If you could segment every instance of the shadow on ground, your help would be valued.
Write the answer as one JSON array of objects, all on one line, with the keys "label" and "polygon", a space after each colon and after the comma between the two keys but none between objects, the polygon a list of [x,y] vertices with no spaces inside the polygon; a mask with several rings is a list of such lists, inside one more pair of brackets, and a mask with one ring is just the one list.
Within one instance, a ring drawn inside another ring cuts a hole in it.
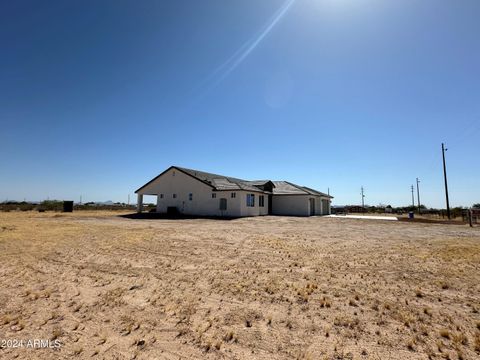
[{"label": "shadow on ground", "polygon": [[171,220],[177,220],[198,219],[221,220],[231,220],[238,219],[238,217],[225,217],[203,216],[191,216],[180,214],[175,214],[157,213],[154,212],[150,213],[135,213],[118,215],[116,216],[129,219],[152,220],[160,219]]}]

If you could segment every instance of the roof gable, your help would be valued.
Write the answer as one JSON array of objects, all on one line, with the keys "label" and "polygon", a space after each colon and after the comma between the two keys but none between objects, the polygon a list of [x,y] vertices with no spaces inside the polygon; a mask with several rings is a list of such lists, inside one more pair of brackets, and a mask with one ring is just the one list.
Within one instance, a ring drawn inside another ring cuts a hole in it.
[{"label": "roof gable", "polygon": [[166,173],[172,169],[174,169],[178,170],[187,175],[191,176],[209,186],[213,188],[212,184],[208,183],[207,182],[193,176],[189,173],[185,171],[181,168],[176,166],[171,166],[157,176],[152,179],[142,186],[135,191],[135,193],[139,193],[138,192],[152,183]]}]

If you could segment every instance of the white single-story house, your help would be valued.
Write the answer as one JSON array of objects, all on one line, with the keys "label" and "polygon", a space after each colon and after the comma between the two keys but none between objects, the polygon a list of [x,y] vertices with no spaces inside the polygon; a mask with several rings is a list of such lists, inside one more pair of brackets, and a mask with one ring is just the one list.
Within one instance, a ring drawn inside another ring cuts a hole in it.
[{"label": "white single-story house", "polygon": [[316,190],[284,181],[275,181],[267,180],[249,181],[176,166],[172,166],[134,192],[138,194],[137,211],[142,213],[143,207],[143,195],[152,195],[157,196],[156,213],[174,213],[192,216],[209,216],[238,217],[266,215],[306,216],[330,214],[331,196]]}]

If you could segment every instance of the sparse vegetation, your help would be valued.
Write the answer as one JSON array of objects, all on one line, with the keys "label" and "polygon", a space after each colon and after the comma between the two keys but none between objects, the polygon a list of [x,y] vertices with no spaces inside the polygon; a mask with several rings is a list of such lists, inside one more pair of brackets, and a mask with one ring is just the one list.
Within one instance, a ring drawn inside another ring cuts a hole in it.
[{"label": "sparse vegetation", "polygon": [[[226,221],[210,220],[154,221],[126,220],[110,212],[75,212],[67,216],[62,214],[14,211],[0,214],[0,261],[3,273],[8,273],[0,286],[9,299],[0,309],[0,332],[23,338],[35,336],[62,340],[65,356],[94,357],[160,358],[176,353],[179,357],[286,358],[350,358],[387,357],[394,353],[403,358],[435,358],[470,359],[480,355],[480,321],[478,317],[479,298],[471,291],[479,283],[475,265],[480,263],[480,229],[419,224],[346,221],[322,218],[261,218]],[[13,357],[13,349],[2,350],[6,358]]]}]

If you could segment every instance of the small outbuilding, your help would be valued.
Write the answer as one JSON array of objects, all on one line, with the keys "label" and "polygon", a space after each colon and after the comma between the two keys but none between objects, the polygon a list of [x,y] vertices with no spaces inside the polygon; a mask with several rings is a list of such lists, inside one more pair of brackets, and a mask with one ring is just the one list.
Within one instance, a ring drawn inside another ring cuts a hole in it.
[{"label": "small outbuilding", "polygon": [[157,197],[156,212],[161,213],[177,213],[192,216],[213,216],[236,217],[271,215],[301,216],[324,215],[330,214],[331,196],[316,190],[284,181],[261,180],[251,181],[176,166],[172,166],[135,191],[138,196],[137,211],[141,212],[143,208],[143,195],[153,195]]}]

